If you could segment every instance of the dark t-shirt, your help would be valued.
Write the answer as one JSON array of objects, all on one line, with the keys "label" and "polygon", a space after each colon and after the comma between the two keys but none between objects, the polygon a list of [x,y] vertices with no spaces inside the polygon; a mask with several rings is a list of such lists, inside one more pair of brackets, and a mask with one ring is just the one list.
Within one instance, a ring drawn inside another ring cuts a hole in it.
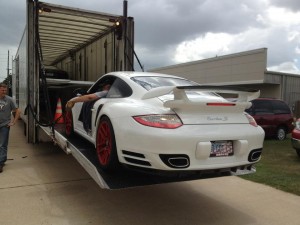
[{"label": "dark t-shirt", "polygon": [[0,99],[0,127],[1,127],[5,126],[9,124],[11,120],[11,112],[17,108],[17,107],[14,100],[10,96],[6,96],[2,99]]}]

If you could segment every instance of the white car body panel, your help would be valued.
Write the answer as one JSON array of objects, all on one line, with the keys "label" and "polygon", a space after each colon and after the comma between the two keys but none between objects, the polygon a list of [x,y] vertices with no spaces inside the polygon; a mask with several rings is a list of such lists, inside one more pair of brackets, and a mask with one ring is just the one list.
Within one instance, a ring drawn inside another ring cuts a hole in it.
[{"label": "white car body panel", "polygon": [[[152,127],[147,127],[143,129],[139,129],[139,127],[143,125],[138,124],[134,121],[128,125],[126,121],[125,124],[122,119],[114,121],[113,124],[118,124],[118,128],[115,129],[115,134],[118,141],[118,146],[119,159],[122,163],[126,161],[122,157],[122,150],[124,150],[141,153],[145,155],[147,160],[151,160],[151,164],[154,168],[158,168],[163,170],[167,169],[167,166],[163,164],[159,158],[158,154],[180,154],[183,152],[189,156],[191,160],[189,170],[206,169],[228,167],[232,167],[242,165],[249,163],[247,159],[250,148],[252,149],[261,148],[261,144],[264,139],[264,132],[260,127],[257,129],[249,124],[248,127],[239,124],[235,125],[217,125],[213,126],[209,125],[205,125],[197,126],[198,125],[183,126],[174,130],[164,129],[158,129],[154,132]],[[201,155],[202,150],[206,156],[209,156],[211,145],[206,145],[203,150],[201,147],[213,140],[233,140],[238,150],[239,153],[233,156],[215,158],[203,157],[195,158],[196,154]],[[236,131],[229,133],[228,129]],[[260,137],[256,136],[259,132]],[[122,127],[126,127],[126,129],[121,129]],[[140,132],[136,132],[137,128]]]},{"label": "white car body panel", "polygon": [[[178,77],[160,74],[137,72],[117,72],[111,73],[105,76],[115,76],[126,82],[132,88],[132,96],[122,98],[104,98],[97,100],[93,106],[92,110],[92,118],[91,135],[84,130],[82,122],[77,120],[83,103],[76,103],[72,110],[74,123],[74,131],[78,134],[92,143],[96,146],[96,138],[99,121],[103,115],[109,118],[114,130],[116,142],[118,159],[121,163],[138,167],[149,168],[157,170],[203,170],[229,168],[252,164],[260,160],[249,161],[249,152],[256,149],[262,149],[264,138],[264,132],[261,127],[249,125],[249,121],[245,115],[244,110],[251,106],[250,100],[258,96],[259,92],[248,92],[234,91],[230,92],[238,94],[237,102],[232,103],[220,97],[211,95],[202,97],[200,100],[193,96],[189,99],[184,91],[173,86],[169,86],[151,89],[149,92],[144,88],[133,81],[130,77],[139,76],[145,77],[158,76],[172,78]],[[132,116],[155,114],[175,114],[179,116],[183,124],[182,126],[175,129],[167,129],[151,127],[143,125],[134,120]],[[233,156],[217,157],[210,157],[211,145],[211,141],[232,141],[234,152]],[[187,155],[189,159],[189,166],[185,168],[172,168],[164,163],[160,158],[160,154],[179,154]],[[149,163],[150,165],[132,163],[128,158]],[[225,103],[225,105],[207,105],[207,103]],[[206,91],[218,91],[214,88],[204,90]],[[229,90],[221,91],[228,93]],[[136,153],[131,155],[127,152]],[[101,110],[97,109],[101,106]]]}]

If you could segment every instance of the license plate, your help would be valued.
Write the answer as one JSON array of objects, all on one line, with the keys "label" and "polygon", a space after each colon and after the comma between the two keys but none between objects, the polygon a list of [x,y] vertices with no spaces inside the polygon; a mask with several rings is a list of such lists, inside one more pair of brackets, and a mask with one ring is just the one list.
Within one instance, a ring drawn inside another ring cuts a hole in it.
[{"label": "license plate", "polygon": [[233,142],[231,141],[214,141],[212,142],[211,143],[211,150],[210,157],[220,157],[229,156],[233,155]]}]

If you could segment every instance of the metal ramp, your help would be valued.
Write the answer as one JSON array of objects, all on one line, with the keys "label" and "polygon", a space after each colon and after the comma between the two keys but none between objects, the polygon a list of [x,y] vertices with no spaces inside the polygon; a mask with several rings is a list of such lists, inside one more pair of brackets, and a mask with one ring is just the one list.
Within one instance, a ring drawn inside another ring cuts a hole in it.
[{"label": "metal ramp", "polygon": [[[72,155],[90,175],[101,188],[108,189],[118,189],[138,187],[142,186],[159,184],[194,180],[218,177],[234,175],[239,175],[238,172],[234,173],[230,171],[214,171],[216,170],[208,171],[188,172],[178,173],[180,172],[172,173],[160,173],[158,174],[153,171],[142,171],[131,168],[124,167],[117,171],[113,173],[109,173],[105,172],[99,167],[96,154],[94,147],[91,143],[80,137],[76,135],[73,137],[67,139],[64,135],[63,129],[58,125],[55,130],[55,140],[64,140],[67,142],[65,144],[61,144],[57,143],[62,147],[66,147],[65,152]],[[50,134],[50,128],[42,128],[46,133]]]}]

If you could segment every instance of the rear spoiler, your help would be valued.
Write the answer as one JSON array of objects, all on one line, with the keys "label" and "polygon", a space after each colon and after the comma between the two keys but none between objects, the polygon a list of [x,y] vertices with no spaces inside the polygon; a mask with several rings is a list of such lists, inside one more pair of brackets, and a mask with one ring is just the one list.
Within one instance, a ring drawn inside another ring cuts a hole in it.
[{"label": "rear spoiler", "polygon": [[162,96],[168,94],[173,91],[174,95],[174,100],[184,100],[188,101],[188,98],[186,94],[185,90],[191,90],[207,92],[221,93],[232,94],[237,94],[238,96],[236,99],[237,102],[247,102],[257,98],[261,95],[259,90],[251,89],[246,89],[238,87],[232,86],[216,86],[204,85],[202,86],[169,86],[154,88],[148,91],[142,98],[142,100],[144,100]]}]

